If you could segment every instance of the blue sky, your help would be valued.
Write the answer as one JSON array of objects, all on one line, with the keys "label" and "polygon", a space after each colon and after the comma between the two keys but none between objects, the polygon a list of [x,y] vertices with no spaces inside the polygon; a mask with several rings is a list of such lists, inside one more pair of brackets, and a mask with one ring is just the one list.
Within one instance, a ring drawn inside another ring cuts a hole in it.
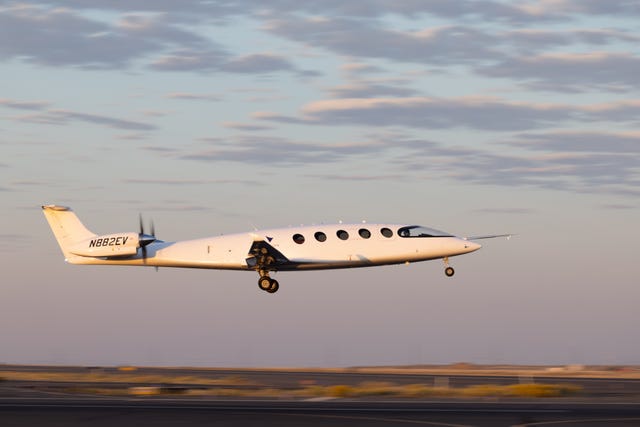
[{"label": "blue sky", "polygon": [[[3,278],[0,290],[0,362],[47,363],[255,366],[313,366],[457,362],[498,363],[639,363],[636,256],[640,191],[640,63],[637,2],[580,0],[482,1],[195,1],[168,2],[142,1],[58,1],[0,2],[0,192],[4,214],[0,229]],[[176,240],[268,227],[339,221],[418,223],[463,235],[514,232],[516,239],[487,241],[480,252],[452,260],[457,276],[445,278],[441,262],[371,269],[277,274],[282,288],[275,296],[258,291],[254,273],[66,266],[38,206],[51,203],[71,205],[88,227],[98,233],[136,231],[138,214],[153,218],[159,239]]]}]

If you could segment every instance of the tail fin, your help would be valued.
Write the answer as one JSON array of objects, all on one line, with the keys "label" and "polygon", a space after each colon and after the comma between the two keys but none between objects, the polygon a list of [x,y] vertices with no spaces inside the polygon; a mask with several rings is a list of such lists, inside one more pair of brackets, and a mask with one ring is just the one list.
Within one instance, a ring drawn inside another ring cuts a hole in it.
[{"label": "tail fin", "polygon": [[73,211],[68,207],[53,205],[42,206],[43,212],[49,224],[66,259],[76,256],[67,250],[77,243],[88,238],[96,236],[84,226]]}]

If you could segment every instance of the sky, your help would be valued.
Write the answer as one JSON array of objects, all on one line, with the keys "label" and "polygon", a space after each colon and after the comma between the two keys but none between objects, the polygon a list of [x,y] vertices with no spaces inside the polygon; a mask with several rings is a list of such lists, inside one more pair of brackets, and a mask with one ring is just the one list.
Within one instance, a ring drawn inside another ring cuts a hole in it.
[{"label": "sky", "polygon": [[[107,1],[0,1],[0,265],[0,362],[98,365],[289,366],[348,366],[448,363],[592,364],[640,364],[637,251],[640,205],[640,5],[637,1],[559,0],[375,0],[363,1],[257,0]],[[39,207],[47,203],[71,206],[88,228],[99,234],[137,231],[139,214],[155,224],[157,238],[171,241],[300,224],[367,221],[425,225],[461,236],[516,232],[515,238],[484,241],[481,251],[451,260],[457,275],[447,279],[441,261],[364,269],[279,273],[280,291],[272,295],[259,291],[255,272],[66,265]]]}]

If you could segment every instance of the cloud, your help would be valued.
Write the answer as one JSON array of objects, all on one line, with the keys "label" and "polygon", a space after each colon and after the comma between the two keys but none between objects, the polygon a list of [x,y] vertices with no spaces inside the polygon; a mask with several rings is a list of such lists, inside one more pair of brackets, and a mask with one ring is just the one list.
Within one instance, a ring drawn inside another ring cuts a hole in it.
[{"label": "cloud", "polygon": [[[635,136],[604,133],[589,137],[587,131],[583,135],[561,132],[542,132],[534,134],[521,134],[501,144],[463,146],[410,137],[399,133],[388,133],[371,137],[359,142],[325,144],[317,142],[299,142],[281,138],[254,136],[209,139],[205,147],[173,154],[179,159],[204,162],[232,162],[268,167],[312,167],[328,164],[333,165],[335,173],[307,173],[307,176],[324,179],[360,181],[422,179],[433,177],[472,184],[518,187],[532,187],[577,192],[630,196],[640,196],[640,164]],[[354,174],[350,166],[357,162],[376,161],[375,173],[366,168]],[[517,151],[503,149],[505,144],[519,147]],[[504,213],[530,213],[511,210]]]},{"label": "cloud", "polygon": [[382,68],[368,64],[360,62],[351,62],[341,65],[340,69],[350,77],[357,76],[375,74],[383,72]]},{"label": "cloud", "polygon": [[142,114],[149,117],[164,117],[170,114],[170,113],[166,111],[152,110],[144,110],[146,111],[142,111]]},{"label": "cloud", "polygon": [[[302,118],[288,117],[264,112],[254,113],[253,118],[272,121],[295,123],[344,125],[391,126],[403,126],[413,128],[443,129],[463,127],[487,130],[506,131],[539,128],[575,117],[577,112],[569,106],[511,102],[491,97],[470,97],[450,99],[427,97],[385,97],[383,98],[356,98],[323,100],[306,104],[301,110]],[[494,120],[498,116],[502,120]]]},{"label": "cloud", "polygon": [[182,49],[162,56],[152,62],[150,68],[160,71],[214,71],[219,70],[221,64],[225,62],[227,57],[226,53],[220,50],[210,50],[206,51],[187,49]]},{"label": "cloud", "polygon": [[140,36],[139,32],[90,19],[68,9],[52,8],[23,4],[17,4],[0,10],[0,59],[19,59],[43,65],[56,66],[77,66],[87,68],[111,68],[127,66],[135,59],[147,53],[160,50],[163,46],[162,42],[152,38]]},{"label": "cloud", "polygon": [[160,57],[149,66],[158,71],[179,71],[239,73],[244,74],[264,74],[283,71],[297,72],[295,66],[283,56],[271,54],[253,54],[237,57],[233,57],[221,50],[179,50]]},{"label": "cloud", "polygon": [[614,122],[628,122],[632,124],[637,124],[640,116],[640,100],[631,99],[629,100],[615,101],[613,102],[587,105],[582,108],[585,120],[613,121]]},{"label": "cloud", "polygon": [[116,118],[107,116],[76,112],[67,110],[53,109],[42,111],[44,112],[13,117],[14,120],[32,123],[56,125],[63,125],[75,121],[100,125],[116,129],[126,130],[145,131],[155,130],[156,126],[145,123]]},{"label": "cloud", "polygon": [[258,185],[259,181],[252,180],[232,179],[126,179],[122,181],[127,184],[157,185],[166,186],[184,186],[201,185],[220,184],[224,185],[231,184]]},{"label": "cloud", "polygon": [[290,71],[294,69],[294,66],[283,56],[272,54],[252,54],[231,59],[221,65],[220,70],[228,72],[245,73],[268,73],[278,71]]},{"label": "cloud", "polygon": [[564,0],[560,1],[552,0],[538,0],[531,2],[523,8],[533,14],[544,11],[548,14],[564,15],[573,14],[596,15],[594,16],[605,15],[615,15],[632,17],[640,15],[640,7],[635,1],[615,1],[603,2],[599,0]]},{"label": "cloud", "polygon": [[200,94],[190,93],[177,92],[173,93],[168,93],[165,97],[170,99],[191,100],[216,101],[220,101],[223,99],[220,96],[211,94]]},{"label": "cloud", "polygon": [[435,171],[452,180],[468,183],[520,187],[534,187],[566,191],[631,196],[640,196],[639,183],[637,179],[633,179],[633,172],[636,162],[619,155],[608,155],[586,154],[581,156],[565,157],[544,156],[495,154],[488,151],[478,150],[475,154],[467,153],[461,155],[441,147],[424,156],[431,162],[427,165],[407,158],[403,164],[406,170],[414,170],[426,173]]},{"label": "cloud", "polygon": [[201,22],[208,19],[214,21],[222,17],[248,13],[242,1],[223,1],[225,2],[202,0],[181,0],[180,2],[166,1],[132,0],[127,1],[97,0],[92,0],[90,4],[83,0],[56,0],[58,6],[84,10],[95,10],[131,13],[147,12],[170,15],[178,22],[183,23],[194,23]]},{"label": "cloud", "polygon": [[273,127],[262,125],[245,123],[231,122],[222,122],[222,126],[226,128],[238,130],[243,131],[258,131],[271,130]]},{"label": "cloud", "polygon": [[419,95],[419,91],[415,89],[405,87],[401,87],[371,82],[363,81],[360,82],[337,86],[330,88],[329,92],[332,98],[369,98],[386,96],[397,97],[407,97]]},{"label": "cloud", "polygon": [[127,134],[117,135],[115,138],[119,140],[130,141],[139,141],[148,139],[149,136],[145,134],[137,133],[129,133],[131,134]]},{"label": "cloud", "polygon": [[479,19],[484,22],[506,22],[519,23],[552,21],[560,19],[576,19],[581,15],[595,15],[640,16],[640,11],[634,1],[604,2],[600,0],[533,0],[518,2],[491,0],[459,0],[455,1],[441,0],[418,1],[369,0],[365,2],[347,2],[339,0],[325,0],[321,2],[310,0],[272,0],[267,3],[259,0],[214,1],[198,0],[183,0],[179,2],[163,1],[133,0],[125,2],[115,2],[108,0],[94,0],[89,4],[82,0],[58,0],[55,4],[65,7],[122,12],[137,12],[141,11],[171,14],[180,22],[190,23],[201,22],[208,19],[214,22],[219,22],[232,16],[280,15],[290,13],[352,17],[359,17],[369,19],[394,15],[412,18],[428,15],[459,20]]},{"label": "cloud", "polygon": [[[598,62],[581,62],[575,58],[554,58],[547,52],[570,47],[580,51],[595,51],[591,47],[627,43],[631,52],[640,39],[632,30],[598,29],[546,30],[542,29],[510,30],[509,26],[525,23],[551,22],[560,20],[580,22],[581,17],[606,15],[626,18],[640,15],[634,3],[567,0],[557,1],[541,0],[525,2],[460,0],[455,2],[442,0],[396,2],[385,0],[372,0],[364,4],[334,0],[312,1],[273,0],[267,3],[255,0],[218,1],[186,0],[178,3],[137,0],[127,2],[60,0],[53,5],[46,1],[9,5],[0,11],[0,59],[25,61],[40,65],[123,70],[139,67],[157,71],[211,73],[257,74],[292,73],[300,77],[322,75],[318,70],[304,70],[296,66],[294,56],[280,50],[237,53],[203,28],[223,29],[239,18],[256,24],[258,29],[292,42],[348,56],[350,64],[342,69],[347,73],[364,75],[383,71],[377,66],[363,63],[362,59],[381,59],[396,63],[418,64],[430,68],[451,65],[473,66],[473,71],[485,77],[517,79],[531,89],[570,92],[589,90],[623,91],[638,86],[638,57],[622,51]],[[368,88],[344,87],[340,97],[410,96],[409,88],[370,84]],[[420,19],[435,17],[455,24],[404,29],[386,19],[394,16],[409,18],[420,26]],[[498,21],[505,29],[482,24]]]},{"label": "cloud", "polygon": [[525,215],[532,214],[536,212],[534,209],[528,208],[483,208],[481,209],[474,209],[473,212],[479,213],[498,214],[521,215]]},{"label": "cloud", "polygon": [[324,180],[365,182],[372,181],[400,181],[408,179],[405,175],[399,174],[381,174],[372,175],[358,174],[310,174],[306,177],[319,178]]},{"label": "cloud", "polygon": [[265,111],[259,111],[251,114],[251,117],[258,120],[262,120],[288,124],[303,124],[301,125],[310,124],[314,123],[307,118],[299,118],[290,116],[282,115],[277,113]]},{"label": "cloud", "polygon": [[511,145],[543,153],[538,155],[530,155],[531,166],[521,170],[526,174],[534,174],[547,175],[547,178],[569,177],[579,184],[575,187],[586,192],[598,192],[631,195],[640,195],[640,133],[617,133],[565,131],[539,134],[523,134],[518,136],[518,141],[509,143]]},{"label": "cloud", "polygon": [[529,81],[525,85],[531,89],[540,89],[563,92],[584,92],[590,90],[601,90],[626,91],[634,89],[640,85],[640,57],[624,53],[593,52],[584,54],[567,54],[549,53],[531,56],[506,59],[496,64],[478,68],[477,72],[486,76]]},{"label": "cloud", "polygon": [[[120,69],[150,62],[148,67],[160,71],[177,71],[251,73],[268,73],[280,71],[297,71],[291,62],[283,56],[269,53],[257,53],[234,57],[218,44],[180,25],[180,18],[186,15],[182,13],[169,15],[162,12],[175,9],[164,3],[159,8],[147,2],[135,2],[140,9],[134,7],[130,9],[120,2],[117,6],[93,3],[88,8],[86,3],[66,2],[76,9],[51,8],[45,5],[19,4],[0,9],[0,59],[16,59],[49,66],[72,66],[89,69]],[[101,8],[119,11],[137,10],[122,14],[111,21],[94,19],[87,11]],[[220,8],[209,8],[199,2],[185,3],[183,10],[206,10],[211,13]],[[211,20],[214,14],[191,19],[199,21]]]},{"label": "cloud", "polygon": [[175,153],[179,151],[177,148],[158,146],[153,146],[148,145],[140,147],[140,149],[158,154],[165,155],[169,155]]},{"label": "cloud", "polygon": [[637,206],[625,204],[604,204],[600,206],[604,209],[613,210],[627,210],[636,209],[639,207]]},{"label": "cloud", "polygon": [[[510,145],[531,150],[552,152],[559,156],[563,155],[563,153],[598,153],[619,154],[640,156],[640,133],[624,133],[573,131],[559,131],[540,134],[522,134],[518,136],[518,140]],[[638,164],[640,169],[640,158]]]},{"label": "cloud", "polygon": [[[442,172],[451,167],[456,157],[453,179],[469,182],[497,185],[531,186],[589,193],[614,194],[629,196],[640,196],[640,161],[637,144],[638,136],[612,133],[602,133],[550,132],[537,134],[522,134],[509,144],[528,150],[520,154],[496,154],[488,150],[479,150],[474,154],[457,155],[448,148],[439,147],[425,155],[438,156],[442,161],[435,164],[447,165]],[[458,172],[461,168],[467,170],[467,174]],[[407,159],[406,167],[410,167],[411,160]]]},{"label": "cloud", "polygon": [[592,122],[596,121],[637,122],[640,115],[640,102],[635,100],[586,105],[575,105],[508,101],[497,97],[474,96],[455,98],[417,97],[382,97],[331,99],[312,102],[302,106],[300,117],[286,116],[271,112],[256,112],[251,115],[255,119],[282,123],[328,125],[362,125],[379,127],[390,126],[398,126],[421,129],[444,129],[467,128],[489,131],[509,131],[528,130],[558,125],[570,121]]},{"label": "cloud", "polygon": [[431,65],[464,64],[485,60],[501,55],[491,47],[497,43],[497,39],[487,33],[468,26],[447,26],[417,31],[407,32],[394,31],[375,27],[369,22],[353,19],[334,18],[330,19],[304,19],[272,20],[265,26],[266,30],[276,35],[307,44],[314,47],[320,47],[339,54],[359,58],[379,58],[410,63],[419,63]]},{"label": "cloud", "polygon": [[13,100],[0,98],[0,105],[8,108],[24,110],[36,110],[34,111],[42,110],[48,107],[50,103],[43,101],[15,101]]},{"label": "cloud", "polygon": [[519,29],[506,31],[498,34],[502,43],[506,46],[512,46],[516,53],[528,52],[529,54],[543,50],[572,46],[589,45],[600,46],[622,42],[628,42],[631,49],[640,39],[638,36],[633,33],[625,31],[609,29],[584,29],[577,28],[566,30],[530,29]]},{"label": "cloud", "polygon": [[338,161],[347,157],[362,155],[370,155],[375,152],[380,152],[385,150],[384,146],[375,142],[371,143],[359,143],[327,144],[308,142],[296,142],[284,138],[257,136],[246,137],[240,136],[222,140],[218,139],[211,140],[208,147],[181,155],[180,159],[210,162],[219,162],[226,161],[260,165],[301,166]]}]

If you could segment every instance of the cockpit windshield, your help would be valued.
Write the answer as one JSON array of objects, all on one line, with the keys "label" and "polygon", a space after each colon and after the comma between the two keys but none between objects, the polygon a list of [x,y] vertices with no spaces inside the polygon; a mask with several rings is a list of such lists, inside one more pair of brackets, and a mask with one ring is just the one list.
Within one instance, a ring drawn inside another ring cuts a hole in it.
[{"label": "cockpit windshield", "polygon": [[411,226],[403,227],[398,230],[398,235],[401,237],[451,237],[452,235],[448,233],[434,229],[415,225]]}]

